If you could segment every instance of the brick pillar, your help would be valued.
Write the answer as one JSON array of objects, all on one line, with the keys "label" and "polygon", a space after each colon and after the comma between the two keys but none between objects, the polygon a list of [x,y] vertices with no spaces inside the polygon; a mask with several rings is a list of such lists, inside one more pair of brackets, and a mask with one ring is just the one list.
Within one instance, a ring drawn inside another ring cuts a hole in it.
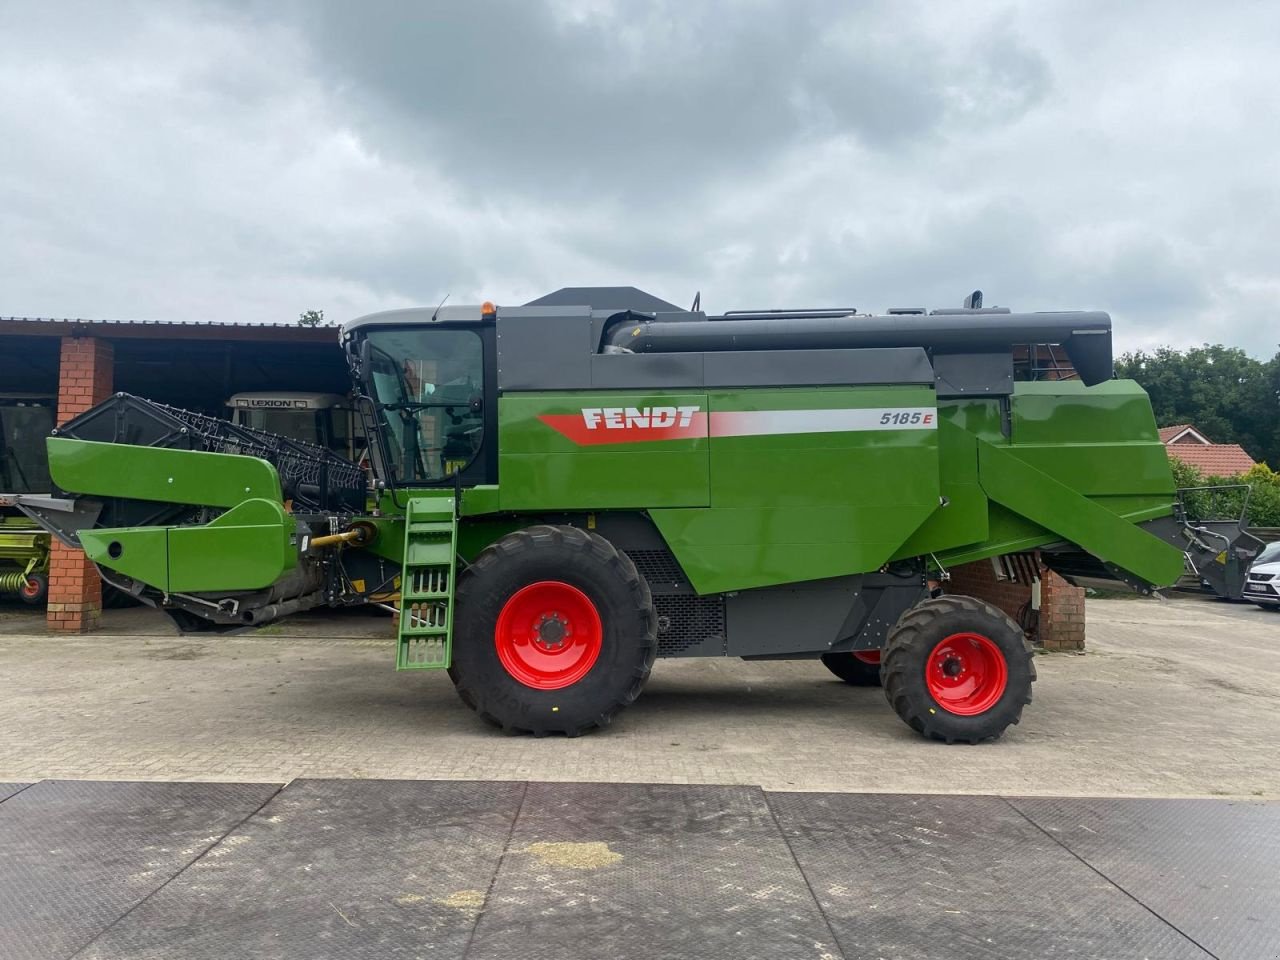
[{"label": "brick pillar", "polygon": [[[55,539],[52,545],[47,613],[47,623],[50,629],[73,632],[85,632],[96,626],[101,614],[101,581],[93,564],[78,550],[67,547]],[[113,347],[110,342],[88,337],[63,337],[61,344],[57,421],[62,424],[109,397],[113,388]]]},{"label": "brick pillar", "polygon": [[1083,588],[1073,586],[1053,572],[1047,571],[1043,574],[1041,608],[1039,623],[1039,637],[1046,650],[1062,650],[1083,651],[1085,647],[1085,593]]},{"label": "brick pillar", "polygon": [[[1031,638],[1048,650],[1083,650],[1085,646],[1085,596],[1083,588],[1075,587],[1040,564],[1041,595],[1037,629]],[[992,560],[984,560],[951,568],[951,580],[945,584],[946,592],[971,596],[992,604],[1017,621],[1022,607],[1033,597],[1030,584],[1012,582],[998,577]]]},{"label": "brick pillar", "polygon": [[951,579],[943,585],[945,592],[970,596],[984,601],[997,607],[1017,622],[1022,606],[1031,599],[1031,585],[998,578],[992,560],[988,559],[950,568]]}]

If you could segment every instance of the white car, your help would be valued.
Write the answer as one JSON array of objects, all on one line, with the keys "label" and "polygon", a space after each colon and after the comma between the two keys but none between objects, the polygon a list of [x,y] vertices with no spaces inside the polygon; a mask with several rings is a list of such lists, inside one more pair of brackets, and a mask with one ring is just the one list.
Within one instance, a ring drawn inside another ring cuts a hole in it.
[{"label": "white car", "polygon": [[1243,591],[1243,598],[1265,608],[1280,609],[1280,540],[1267,545],[1255,559],[1249,569]]}]

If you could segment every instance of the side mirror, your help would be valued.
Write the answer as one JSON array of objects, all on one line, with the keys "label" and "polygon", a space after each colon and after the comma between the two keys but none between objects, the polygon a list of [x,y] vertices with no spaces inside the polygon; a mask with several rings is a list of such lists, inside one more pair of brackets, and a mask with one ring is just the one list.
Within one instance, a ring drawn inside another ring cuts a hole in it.
[{"label": "side mirror", "polygon": [[370,376],[371,362],[371,345],[369,339],[365,338],[359,342],[358,351],[358,361],[359,365],[358,376],[361,382],[368,382]]}]

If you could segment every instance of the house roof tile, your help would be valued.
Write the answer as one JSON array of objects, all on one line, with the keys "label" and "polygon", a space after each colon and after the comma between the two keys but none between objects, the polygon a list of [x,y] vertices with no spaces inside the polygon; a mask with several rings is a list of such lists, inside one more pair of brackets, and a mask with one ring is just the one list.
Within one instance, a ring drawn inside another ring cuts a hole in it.
[{"label": "house roof tile", "polygon": [[1168,455],[1196,468],[1206,476],[1234,477],[1244,473],[1254,466],[1255,462],[1244,449],[1237,444],[1178,444],[1167,446]]}]

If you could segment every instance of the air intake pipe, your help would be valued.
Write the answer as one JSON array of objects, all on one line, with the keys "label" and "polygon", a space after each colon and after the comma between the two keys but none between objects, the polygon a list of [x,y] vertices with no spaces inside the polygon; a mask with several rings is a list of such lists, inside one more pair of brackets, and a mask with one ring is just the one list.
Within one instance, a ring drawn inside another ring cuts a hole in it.
[{"label": "air intake pipe", "polygon": [[1015,345],[1055,343],[1063,347],[1082,381],[1089,386],[1108,380],[1113,374],[1111,318],[1104,312],[1047,312],[963,315],[916,315],[821,317],[782,319],[773,318],[689,320],[666,320],[630,313],[616,315],[608,321],[602,337],[602,352],[666,353],[921,346],[932,352],[951,354],[982,353],[1011,350]]}]

